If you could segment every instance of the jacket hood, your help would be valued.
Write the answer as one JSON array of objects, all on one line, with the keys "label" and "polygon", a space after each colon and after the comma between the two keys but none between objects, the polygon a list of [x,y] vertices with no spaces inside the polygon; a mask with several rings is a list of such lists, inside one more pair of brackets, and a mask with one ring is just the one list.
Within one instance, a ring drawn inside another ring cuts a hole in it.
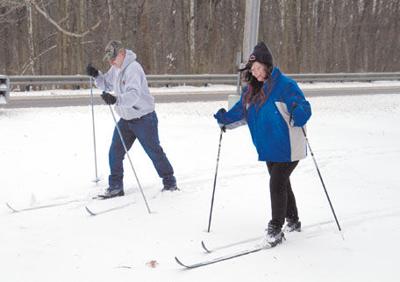
[{"label": "jacket hood", "polygon": [[126,49],[126,53],[124,61],[121,67],[122,71],[124,69],[130,64],[135,61],[136,61],[137,55],[132,51],[128,49]]}]

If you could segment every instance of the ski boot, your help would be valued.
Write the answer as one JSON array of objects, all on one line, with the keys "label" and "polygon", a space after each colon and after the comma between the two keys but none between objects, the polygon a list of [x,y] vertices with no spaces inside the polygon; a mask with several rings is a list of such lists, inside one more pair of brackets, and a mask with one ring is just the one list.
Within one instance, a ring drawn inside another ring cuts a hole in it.
[{"label": "ski boot", "polygon": [[107,199],[120,196],[124,196],[124,192],[123,188],[114,188],[108,187],[110,188],[107,188],[104,194],[98,195],[98,198],[103,199]]},{"label": "ski boot", "polygon": [[295,231],[300,232],[301,230],[301,223],[298,219],[296,220],[288,218],[287,217],[286,222],[287,222],[284,228],[284,232],[291,232]]}]

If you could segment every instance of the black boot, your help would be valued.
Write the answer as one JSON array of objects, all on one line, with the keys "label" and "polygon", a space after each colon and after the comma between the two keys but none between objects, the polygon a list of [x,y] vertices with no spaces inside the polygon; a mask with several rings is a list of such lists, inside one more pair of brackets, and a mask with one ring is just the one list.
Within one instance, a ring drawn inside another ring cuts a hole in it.
[{"label": "black boot", "polygon": [[162,192],[169,191],[173,192],[174,191],[178,190],[179,191],[178,187],[175,185],[171,185],[173,186],[164,186],[162,190]]},{"label": "black boot", "polygon": [[286,220],[287,223],[285,227],[284,228],[284,232],[291,232],[295,231],[300,232],[301,230],[301,223],[298,219],[296,220],[288,218]]},{"label": "black boot", "polygon": [[174,175],[170,175],[163,178],[163,184],[164,186],[162,190],[161,191],[163,192],[168,191],[172,192],[178,190],[177,183],[176,179]]},{"label": "black boot", "polygon": [[281,229],[281,227],[277,226],[270,222],[269,222],[267,230],[266,239],[265,237],[266,243],[267,243],[273,247],[280,243],[281,243],[284,238],[284,234]]},{"label": "black boot", "polygon": [[108,187],[104,194],[98,196],[100,197],[98,198],[107,199],[120,196],[124,196],[124,192],[123,188],[114,188]]}]

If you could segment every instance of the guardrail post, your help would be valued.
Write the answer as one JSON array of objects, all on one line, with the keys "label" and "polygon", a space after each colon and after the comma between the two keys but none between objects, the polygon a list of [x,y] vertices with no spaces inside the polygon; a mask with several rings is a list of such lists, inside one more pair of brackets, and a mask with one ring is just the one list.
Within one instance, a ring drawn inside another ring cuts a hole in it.
[{"label": "guardrail post", "polygon": [[9,100],[9,94],[10,90],[9,83],[9,79],[7,76],[1,75],[0,76],[0,104],[7,104]]},{"label": "guardrail post", "polygon": [[237,52],[236,61],[236,65],[237,69],[238,69],[237,77],[237,81],[236,85],[237,89],[236,94],[232,94],[228,96],[228,109],[232,108],[235,103],[240,99],[241,89],[241,72],[238,70],[240,69],[242,68],[242,54],[241,52]]}]

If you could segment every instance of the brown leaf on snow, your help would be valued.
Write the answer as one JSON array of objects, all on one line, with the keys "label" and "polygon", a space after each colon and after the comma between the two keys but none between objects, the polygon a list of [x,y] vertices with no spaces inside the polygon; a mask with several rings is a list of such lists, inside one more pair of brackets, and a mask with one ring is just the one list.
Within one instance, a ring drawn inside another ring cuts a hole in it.
[{"label": "brown leaf on snow", "polygon": [[153,268],[155,268],[160,264],[155,260],[150,260],[150,261],[146,263],[146,266]]}]

